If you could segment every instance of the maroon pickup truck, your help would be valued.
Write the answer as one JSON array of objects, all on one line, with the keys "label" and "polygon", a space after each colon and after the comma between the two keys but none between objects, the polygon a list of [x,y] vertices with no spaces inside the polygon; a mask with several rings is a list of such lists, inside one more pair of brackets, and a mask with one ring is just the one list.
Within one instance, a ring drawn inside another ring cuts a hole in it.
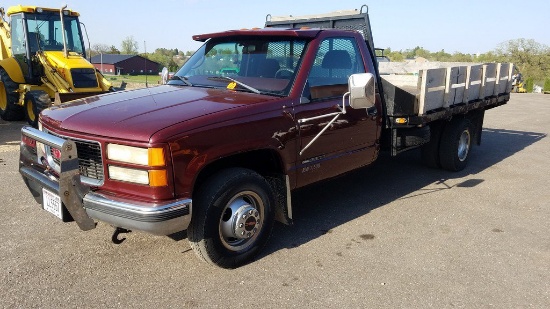
[{"label": "maroon pickup truck", "polygon": [[[267,242],[275,220],[288,224],[292,222],[291,190],[368,165],[376,159],[382,146],[395,155],[404,150],[421,147],[424,161],[429,165],[456,171],[464,168],[472,145],[480,140],[484,110],[508,102],[510,66],[480,65],[457,70],[470,76],[458,97],[456,82],[447,81],[454,71],[441,74],[449,87],[433,86],[433,75],[441,72],[421,72],[426,82],[417,91],[401,88],[382,79],[378,73],[367,14],[354,12],[345,16],[268,21],[267,28],[221,32],[194,36],[195,40],[205,42],[166,85],[89,97],[42,111],[38,129],[22,128],[20,172],[30,191],[43,208],[64,221],[75,221],[82,230],[94,229],[98,220],[117,227],[114,237],[123,229],[135,229],[165,236],[185,229],[192,247],[201,259],[221,267],[232,268],[249,262]],[[310,28],[303,28],[300,22],[346,20],[357,17],[369,31]],[[474,82],[479,66],[481,71],[480,83]],[[454,91],[451,100],[448,91]]]}]

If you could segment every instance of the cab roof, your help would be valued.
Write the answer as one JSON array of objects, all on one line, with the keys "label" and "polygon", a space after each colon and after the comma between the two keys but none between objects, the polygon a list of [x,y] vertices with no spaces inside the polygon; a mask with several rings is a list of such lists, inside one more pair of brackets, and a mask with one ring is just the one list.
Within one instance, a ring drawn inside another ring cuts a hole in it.
[{"label": "cab roof", "polygon": [[[56,12],[58,13],[60,9],[54,8],[49,8],[34,6],[16,5],[18,6],[12,6],[8,8],[7,13],[8,16],[18,13],[40,13],[45,11],[48,12]],[[68,15],[73,16],[80,16],[80,14],[74,11],[67,9],[64,10]]]},{"label": "cab roof", "polygon": [[249,29],[231,30],[227,31],[204,34],[197,35],[193,35],[193,40],[203,42],[209,39],[214,38],[224,37],[231,36],[285,36],[292,37],[313,38],[317,36],[321,29],[304,28],[300,29],[268,28],[255,28]]}]

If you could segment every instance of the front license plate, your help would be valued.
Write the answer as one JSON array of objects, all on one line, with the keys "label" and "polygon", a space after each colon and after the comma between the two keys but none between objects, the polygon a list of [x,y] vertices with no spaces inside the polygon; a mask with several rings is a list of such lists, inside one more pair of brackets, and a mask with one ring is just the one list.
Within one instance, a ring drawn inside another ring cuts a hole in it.
[{"label": "front license plate", "polygon": [[43,208],[47,211],[53,214],[60,219],[63,220],[62,207],[61,199],[60,199],[59,195],[58,195],[47,190],[43,188]]}]

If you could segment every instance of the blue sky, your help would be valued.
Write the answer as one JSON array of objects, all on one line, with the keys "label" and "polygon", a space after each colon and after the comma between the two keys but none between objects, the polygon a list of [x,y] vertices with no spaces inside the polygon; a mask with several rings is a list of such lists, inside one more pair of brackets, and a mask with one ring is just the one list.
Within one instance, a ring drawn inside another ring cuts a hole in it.
[{"label": "blue sky", "polygon": [[133,35],[142,53],[145,41],[148,53],[159,47],[176,48],[184,51],[196,49],[200,44],[193,41],[190,36],[196,34],[242,28],[263,27],[267,13],[273,16],[290,15],[309,15],[347,9],[358,9],[364,4],[368,4],[375,46],[396,50],[413,48],[418,45],[433,52],[443,49],[447,52],[482,53],[495,49],[498,44],[512,39],[525,38],[550,46],[550,0],[512,1],[480,0],[440,1],[403,1],[379,0],[370,2],[345,0],[334,1],[286,0],[267,1],[173,0],[140,1],[136,0],[56,1],[28,0],[24,2],[2,1],[4,8],[19,4],[28,4],[50,7],[59,7],[64,3],[81,14],[81,21],[86,24],[91,44],[100,43],[120,47],[122,40]]}]

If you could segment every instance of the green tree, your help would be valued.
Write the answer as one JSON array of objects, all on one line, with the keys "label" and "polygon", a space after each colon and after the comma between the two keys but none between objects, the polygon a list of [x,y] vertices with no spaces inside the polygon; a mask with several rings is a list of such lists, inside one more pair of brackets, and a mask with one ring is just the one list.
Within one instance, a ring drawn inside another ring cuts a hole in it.
[{"label": "green tree", "polygon": [[529,77],[525,79],[525,88],[527,93],[532,93],[534,88],[534,81],[533,77]]},{"label": "green tree", "polygon": [[445,51],[443,48],[442,50],[431,54],[431,58],[436,61],[440,61],[443,62],[447,61],[451,61],[452,55],[446,52]]},{"label": "green tree", "polygon": [[422,57],[428,59],[430,54],[430,52],[422,47],[418,46],[414,47],[416,48],[406,50],[404,53],[404,55],[406,59],[413,59],[417,57]]},{"label": "green tree", "polygon": [[135,40],[133,36],[128,36],[122,41],[121,46],[121,53],[124,54],[133,55],[137,55],[138,53],[139,46],[137,41]]},{"label": "green tree", "polygon": [[97,43],[91,46],[90,54],[93,56],[101,54],[108,54],[110,50],[109,46],[105,44]]},{"label": "green tree", "polygon": [[415,47],[415,55],[416,57],[420,57],[428,59],[430,58],[430,52],[427,50],[421,47],[417,47],[416,49]]},{"label": "green tree", "polygon": [[148,58],[149,59],[158,63],[163,67],[167,67],[169,66],[169,62],[171,57],[158,52],[156,52],[154,53],[149,55]]},{"label": "green tree", "polygon": [[545,78],[550,76],[550,48],[531,39],[520,38],[520,39],[511,40],[500,44],[495,51],[496,55],[502,60],[514,63],[521,73],[527,78],[531,77],[535,80],[533,81],[542,82]]},{"label": "green tree", "polygon": [[491,62],[499,62],[499,56],[496,55],[495,52],[491,51],[488,52],[483,54],[480,54],[474,57],[474,62],[484,63]]},{"label": "green tree", "polygon": [[386,56],[389,57],[392,62],[401,62],[405,60],[405,57],[401,52],[397,51],[392,51],[388,53],[385,53]]},{"label": "green tree", "polygon": [[113,44],[110,48],[110,49],[109,53],[112,54],[120,54],[120,52]]},{"label": "green tree", "polygon": [[464,54],[459,52],[455,52],[449,60],[446,61],[459,62],[472,62],[473,60],[473,59],[472,55],[468,54]]},{"label": "green tree", "polygon": [[168,63],[168,64],[167,68],[168,66],[169,71],[176,71],[178,70],[178,66],[175,61],[171,58]]},{"label": "green tree", "polygon": [[152,53],[147,54],[147,58],[158,63],[163,67],[167,67],[171,71],[176,71],[182,64],[183,66],[184,61],[180,55],[181,52],[177,49],[158,48]]}]

